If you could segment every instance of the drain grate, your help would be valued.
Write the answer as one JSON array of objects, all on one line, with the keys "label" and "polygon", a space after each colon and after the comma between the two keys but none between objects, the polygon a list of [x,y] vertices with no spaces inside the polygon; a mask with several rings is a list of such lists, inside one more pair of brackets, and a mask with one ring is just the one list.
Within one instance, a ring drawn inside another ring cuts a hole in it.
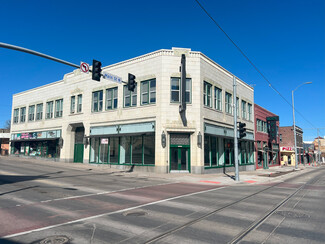
[{"label": "drain grate", "polygon": [[36,243],[39,244],[68,244],[70,240],[69,239],[67,236],[50,236],[52,237],[48,237]]},{"label": "drain grate", "polygon": [[131,216],[138,217],[145,216],[147,213],[144,211],[130,211],[128,212],[124,212],[123,215],[126,216]]},{"label": "drain grate", "polygon": [[293,211],[277,211],[276,213],[284,217],[289,218],[309,218],[310,216],[304,213]]}]

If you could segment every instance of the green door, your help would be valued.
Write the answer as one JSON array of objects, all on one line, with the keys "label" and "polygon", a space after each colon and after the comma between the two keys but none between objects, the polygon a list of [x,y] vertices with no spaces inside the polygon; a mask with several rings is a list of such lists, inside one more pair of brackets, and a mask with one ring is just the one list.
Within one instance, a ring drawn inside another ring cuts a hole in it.
[{"label": "green door", "polygon": [[74,151],[74,162],[83,163],[84,146],[83,144],[75,144]]},{"label": "green door", "polygon": [[176,170],[179,171],[189,171],[190,173],[190,150],[189,146],[171,146],[170,151],[170,171]]}]

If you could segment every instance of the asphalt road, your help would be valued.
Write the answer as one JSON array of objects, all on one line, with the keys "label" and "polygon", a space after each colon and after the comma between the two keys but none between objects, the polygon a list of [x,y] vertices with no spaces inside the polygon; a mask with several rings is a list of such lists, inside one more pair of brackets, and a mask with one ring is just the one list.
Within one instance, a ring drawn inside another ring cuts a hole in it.
[{"label": "asphalt road", "polygon": [[279,180],[275,178],[273,182],[258,184],[241,183],[230,185],[221,185],[202,183],[177,182],[155,177],[137,177],[133,174],[105,169],[95,169],[87,166],[38,161],[32,162],[24,160],[0,157],[0,243],[202,243],[325,243],[325,167],[318,167],[314,169],[307,169]]}]

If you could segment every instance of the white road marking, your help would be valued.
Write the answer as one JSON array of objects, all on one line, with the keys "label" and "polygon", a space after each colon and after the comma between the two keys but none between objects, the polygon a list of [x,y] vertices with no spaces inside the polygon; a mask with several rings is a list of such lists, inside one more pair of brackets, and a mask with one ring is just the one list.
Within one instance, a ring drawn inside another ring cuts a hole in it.
[{"label": "white road marking", "polygon": [[161,203],[172,200],[179,199],[179,198],[191,196],[208,192],[214,191],[225,188],[227,187],[220,187],[218,188],[210,189],[197,192],[174,197],[161,200],[132,207],[115,211],[113,212],[108,212],[106,213],[93,216],[79,219],[59,224],[36,229],[28,231],[18,233],[10,235],[4,236],[1,238],[10,238],[19,236],[30,233],[35,232],[46,230],[58,227],[65,225],[76,223],[81,221],[85,221],[101,217],[119,213],[136,209],[152,205]]}]

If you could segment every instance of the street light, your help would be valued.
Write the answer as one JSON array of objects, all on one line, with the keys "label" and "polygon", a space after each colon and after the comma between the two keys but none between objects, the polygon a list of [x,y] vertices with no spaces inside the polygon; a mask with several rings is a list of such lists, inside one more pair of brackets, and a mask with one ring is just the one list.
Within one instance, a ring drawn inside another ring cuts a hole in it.
[{"label": "street light", "polygon": [[306,82],[304,83],[303,83],[296,87],[296,89],[292,90],[292,99],[293,115],[293,119],[294,135],[295,151],[295,169],[298,169],[298,161],[297,148],[296,135],[295,120],[294,103],[294,93],[297,89],[303,85],[307,84],[311,84],[313,82]]}]

